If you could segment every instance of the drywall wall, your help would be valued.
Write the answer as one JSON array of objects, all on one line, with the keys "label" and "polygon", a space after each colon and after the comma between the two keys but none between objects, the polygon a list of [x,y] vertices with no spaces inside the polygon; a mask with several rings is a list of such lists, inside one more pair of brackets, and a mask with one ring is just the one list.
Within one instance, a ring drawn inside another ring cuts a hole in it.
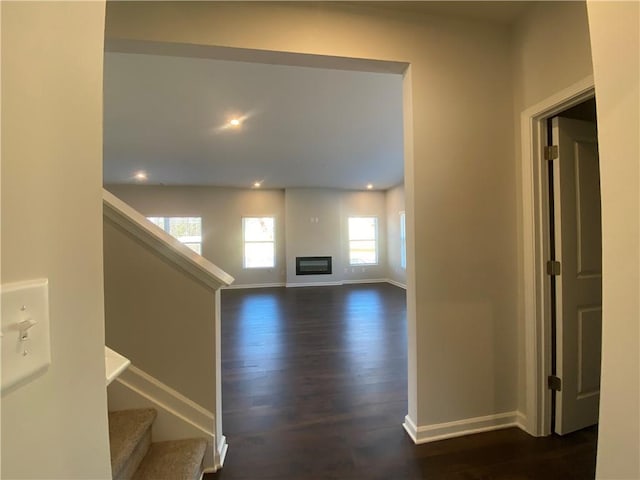
[{"label": "drywall wall", "polygon": [[[384,192],[360,192],[325,189],[287,189],[285,193],[286,230],[287,286],[317,282],[359,281],[386,278],[386,221],[384,207]],[[351,266],[349,262],[349,249],[348,220],[349,216],[374,216],[378,218],[378,261],[377,265]],[[332,275],[296,275],[296,256],[332,256]]]},{"label": "drywall wall", "polygon": [[[202,216],[203,233],[202,254],[236,279],[233,286],[283,285],[287,283],[308,283],[354,281],[386,278],[386,261],[384,192],[357,192],[322,189],[254,190],[216,187],[169,187],[118,185],[108,185],[109,190],[146,216]],[[243,267],[243,247],[242,216],[276,216],[276,267],[264,269],[247,269]],[[379,217],[379,264],[375,266],[352,267],[348,265],[347,217],[351,215],[371,215]],[[333,275],[295,276],[295,255],[329,255],[333,257]]]},{"label": "drywall wall", "polygon": [[639,303],[640,281],[640,240],[639,233],[640,209],[639,186],[640,130],[640,6],[637,2],[605,2],[589,1],[587,5],[590,29],[597,103],[602,205],[603,257],[603,320],[602,370],[599,431],[596,475],[600,480],[640,478],[640,308]]},{"label": "drywall wall", "polygon": [[387,278],[401,285],[406,285],[406,269],[401,266],[401,234],[400,219],[401,213],[405,212],[405,206],[404,185],[399,185],[385,192],[387,227]]},{"label": "drywall wall", "polygon": [[131,360],[134,365],[210,411],[215,413],[215,292],[169,262],[161,255],[148,247],[120,227],[105,218],[104,223],[104,280],[106,344]]},{"label": "drywall wall", "polygon": [[[280,190],[252,190],[216,187],[166,187],[144,186],[111,185],[106,188],[146,216],[202,216],[203,239],[202,244],[202,255],[235,278],[234,286],[246,285],[285,284],[285,247],[284,192]],[[243,239],[242,216],[274,216],[276,233],[276,264],[274,268],[247,269],[243,268]]]},{"label": "drywall wall", "polygon": [[[336,191],[333,195],[339,199],[340,223],[340,246],[342,255],[341,274],[344,281],[360,281],[385,279],[387,275],[387,254],[385,200],[385,192],[379,191],[346,191],[340,192]],[[349,240],[348,217],[372,216],[377,218],[377,237],[378,261],[377,265],[357,266],[351,266],[349,258]]]},{"label": "drywall wall", "polygon": [[[285,214],[287,219],[286,240],[286,254],[287,284],[318,282],[339,282],[343,255],[340,247],[341,229],[339,202],[334,196],[334,192],[330,190],[318,189],[287,189],[285,193]],[[332,256],[332,275],[314,275],[296,276],[296,270],[295,261],[297,256]]]},{"label": "drywall wall", "polygon": [[[197,2],[112,2],[107,9],[107,39],[171,42],[391,61],[389,68],[396,72],[400,61],[410,64],[410,78],[404,80],[405,114],[405,131],[414,133],[404,146],[407,225],[414,237],[408,241],[409,281],[407,294],[409,330],[415,338],[409,341],[410,370],[408,411],[414,424],[420,426],[512,411],[517,408],[517,229],[511,53],[511,37],[507,27],[378,7],[337,3],[224,4]],[[278,54],[269,54],[270,61],[278,61]],[[325,67],[333,60],[324,58]]]},{"label": "drywall wall", "polygon": [[2,478],[111,479],[105,379],[102,250],[102,54],[105,4],[97,2],[2,2],[2,52],[2,102],[1,229],[2,283],[6,283],[44,277],[49,279],[51,364],[47,372],[22,387],[2,396]]},{"label": "drywall wall", "polygon": [[[524,17],[514,26],[512,47],[514,88],[513,119],[515,125],[520,125],[521,113],[528,108],[583,79],[592,73],[588,21],[584,2],[535,2]],[[518,219],[518,304],[520,321],[518,325],[518,363],[519,367],[518,384],[518,410],[526,414],[525,369],[524,303],[523,237],[522,194],[516,196]],[[513,181],[518,192],[522,191],[521,150],[520,128],[516,128],[516,149],[514,153],[516,169]]]}]

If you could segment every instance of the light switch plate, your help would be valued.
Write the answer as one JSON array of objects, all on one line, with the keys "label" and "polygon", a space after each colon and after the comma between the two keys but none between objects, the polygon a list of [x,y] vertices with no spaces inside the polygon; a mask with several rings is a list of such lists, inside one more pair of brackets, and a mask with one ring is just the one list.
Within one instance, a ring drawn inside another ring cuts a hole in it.
[{"label": "light switch plate", "polygon": [[9,389],[17,388],[31,380],[47,369],[51,362],[50,345],[48,282],[47,278],[1,285],[2,374],[1,379],[1,389],[3,394]]}]

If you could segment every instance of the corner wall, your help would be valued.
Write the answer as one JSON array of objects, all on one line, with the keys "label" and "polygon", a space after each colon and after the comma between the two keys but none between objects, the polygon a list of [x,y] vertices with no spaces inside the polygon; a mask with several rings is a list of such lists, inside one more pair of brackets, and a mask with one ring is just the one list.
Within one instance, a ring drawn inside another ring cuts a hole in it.
[{"label": "corner wall", "polygon": [[535,2],[523,19],[514,26],[512,48],[514,88],[513,121],[518,127],[514,133],[516,139],[514,156],[515,168],[513,181],[517,188],[518,194],[516,200],[518,220],[517,224],[518,266],[518,341],[518,410],[527,414],[525,374],[524,274],[522,178],[520,125],[522,112],[543,100],[565,89],[592,74],[591,53],[589,42],[589,29],[585,2]]},{"label": "corner wall", "polygon": [[[386,279],[386,221],[384,207],[384,192],[360,192],[325,189],[287,189],[285,193],[287,286],[316,282],[365,281],[369,279]],[[378,220],[378,265],[354,266],[349,265],[349,247],[348,220],[349,216],[375,216]],[[296,256],[332,256],[332,275],[296,275]]]},{"label": "corner wall", "polygon": [[603,318],[602,371],[599,432],[596,475],[598,479],[623,479],[640,478],[640,213],[640,137],[640,4],[636,2],[598,2],[590,0],[587,4],[592,47],[598,116],[598,132],[601,179],[603,245]]},{"label": "corner wall", "polygon": [[2,15],[2,103],[1,228],[2,284],[42,277],[49,278],[51,361],[50,369],[29,383],[2,396],[2,478],[111,479],[105,378],[102,246],[102,68],[105,2],[4,2],[0,5]]},{"label": "corner wall", "polygon": [[409,356],[418,369],[409,368],[409,413],[417,427],[515,411],[517,407],[517,228],[512,81],[509,31],[506,27],[438,16],[431,16],[368,5],[296,2],[272,4],[181,2],[112,2],[107,12],[107,38],[196,44],[410,63],[410,90],[403,93],[410,101],[407,131],[414,132],[405,145],[405,183],[408,241],[409,282],[407,296],[409,330],[414,337],[409,343]]},{"label": "corner wall", "polygon": [[[171,187],[108,185],[108,190],[146,216],[202,216],[202,255],[235,278],[235,285],[284,284],[286,276],[285,267],[285,229],[284,190],[252,190],[216,187]],[[242,216],[275,216],[276,228],[276,264],[275,268],[259,269],[243,269],[243,243]]]},{"label": "corner wall", "polygon": [[[387,275],[385,193],[377,191],[351,191],[328,189],[254,190],[218,187],[166,187],[133,185],[108,185],[107,189],[146,216],[201,216],[203,230],[202,255],[236,278],[233,287],[322,282],[363,281],[374,279],[385,279]],[[274,268],[258,269],[244,269],[243,264],[242,216],[276,216],[276,264]],[[359,215],[378,216],[379,248],[379,265],[355,267],[349,267],[347,217]],[[333,275],[295,276],[295,256],[331,255],[333,259]],[[310,222],[317,218],[317,223]]]},{"label": "corner wall", "polygon": [[406,285],[406,269],[401,266],[401,235],[400,214],[405,211],[405,203],[404,186],[400,185],[386,191],[385,197],[386,203],[387,233],[387,278],[401,285]]}]

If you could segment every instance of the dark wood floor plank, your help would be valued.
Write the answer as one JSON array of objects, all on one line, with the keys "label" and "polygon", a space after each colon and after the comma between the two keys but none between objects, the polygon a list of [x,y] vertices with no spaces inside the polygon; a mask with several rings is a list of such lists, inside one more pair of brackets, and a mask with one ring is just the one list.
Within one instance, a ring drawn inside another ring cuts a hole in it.
[{"label": "dark wood floor plank", "polygon": [[563,437],[534,438],[515,428],[451,439],[415,446],[401,427],[407,408],[407,346],[406,303],[404,290],[387,284],[331,287],[245,290],[225,290],[222,294],[222,351],[223,427],[230,446],[224,469],[204,477],[208,480],[294,479],[299,480],[329,479],[440,480],[502,479],[523,480],[545,479],[586,480],[594,478],[597,430],[593,428]]}]

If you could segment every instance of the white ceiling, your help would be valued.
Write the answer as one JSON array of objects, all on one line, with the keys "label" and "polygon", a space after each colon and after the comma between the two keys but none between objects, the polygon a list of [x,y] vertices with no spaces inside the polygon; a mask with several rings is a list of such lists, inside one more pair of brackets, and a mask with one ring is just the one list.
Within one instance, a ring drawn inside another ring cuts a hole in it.
[{"label": "white ceiling", "polygon": [[[184,185],[214,185],[246,188],[261,180],[263,188],[322,187],[361,189],[371,182],[375,189],[387,189],[403,181],[402,123],[402,79],[398,73],[366,73],[350,69],[340,70],[294,66],[307,60],[295,58],[290,65],[273,65],[266,57],[259,63],[210,59],[207,52],[183,53],[183,47],[172,46],[159,54],[157,46],[114,48],[105,54],[104,183],[134,183],[136,171],[146,171],[149,184]],[[516,22],[535,1],[433,1],[425,2],[381,1],[377,2],[344,2],[352,6],[403,10],[419,15],[447,15],[505,25]],[[240,129],[224,129],[226,122],[234,116],[246,117]],[[379,67],[375,71],[398,71],[397,66]],[[257,52],[248,52],[250,58]]]},{"label": "white ceiling", "polygon": [[[141,170],[148,172],[147,184],[186,185],[212,185],[248,188],[256,181],[262,181],[263,188],[320,187],[363,189],[369,182],[377,189],[387,189],[403,181],[402,115],[402,76],[397,74],[374,73],[158,55],[106,52],[105,59],[104,183],[135,183],[134,174]],[[245,117],[239,129],[224,128],[231,117]]]}]

